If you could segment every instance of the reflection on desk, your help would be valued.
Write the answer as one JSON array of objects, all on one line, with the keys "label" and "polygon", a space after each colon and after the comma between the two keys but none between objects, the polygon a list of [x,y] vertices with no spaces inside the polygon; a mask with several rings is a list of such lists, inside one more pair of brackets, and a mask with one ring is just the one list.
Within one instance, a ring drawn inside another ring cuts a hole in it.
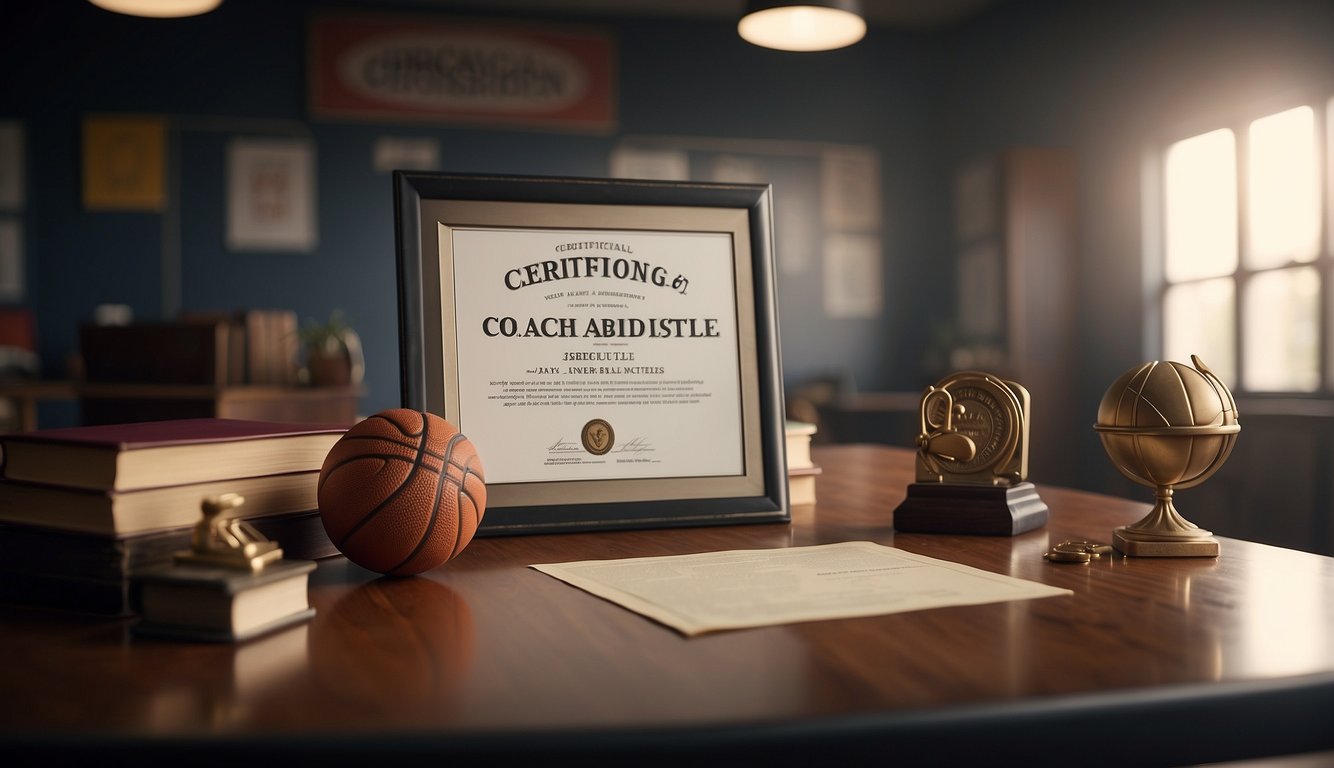
[{"label": "reflection on desk", "polygon": [[[467,761],[506,764],[579,758],[665,765],[695,760],[762,765],[863,763],[1026,764],[1179,765],[1334,749],[1334,559],[1224,538],[1219,559],[1108,558],[1086,565],[1051,564],[1041,557],[1051,544],[1070,538],[1108,540],[1112,529],[1141,518],[1149,505],[1043,485],[1052,518],[1046,527],[1013,538],[894,533],[891,516],[913,477],[913,453],[885,446],[817,446],[814,458],[825,468],[818,505],[792,523],[478,539],[453,562],[417,578],[385,579],[333,557],[312,573],[311,600],[318,612],[309,624],[246,646],[200,646],[131,638],[127,623],[10,607],[0,608],[0,655],[19,662],[0,667],[6,709],[0,728],[0,754],[36,760],[279,761],[365,766],[368,761]],[[691,639],[526,567],[533,563],[806,545],[862,539],[1073,590],[1073,596],[721,632]]]}]

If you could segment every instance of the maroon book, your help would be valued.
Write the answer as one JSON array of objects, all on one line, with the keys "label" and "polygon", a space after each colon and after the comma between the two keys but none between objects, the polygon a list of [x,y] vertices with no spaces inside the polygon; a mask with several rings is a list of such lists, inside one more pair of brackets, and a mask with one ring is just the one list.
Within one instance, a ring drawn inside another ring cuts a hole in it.
[{"label": "maroon book", "polygon": [[344,426],[206,418],[48,429],[0,436],[4,451],[3,479],[120,492],[233,479],[318,470],[329,450],[346,431]]}]

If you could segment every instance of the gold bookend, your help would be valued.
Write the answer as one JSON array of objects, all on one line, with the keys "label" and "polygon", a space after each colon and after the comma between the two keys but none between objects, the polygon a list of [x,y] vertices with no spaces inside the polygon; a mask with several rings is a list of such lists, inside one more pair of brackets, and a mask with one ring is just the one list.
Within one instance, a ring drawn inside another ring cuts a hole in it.
[{"label": "gold bookend", "polygon": [[191,550],[176,554],[175,561],[179,564],[203,565],[258,572],[268,565],[282,559],[283,554],[277,542],[268,540],[252,526],[237,516],[234,511],[244,504],[245,498],[235,492],[204,498],[201,503],[202,518],[196,525],[192,535]]}]

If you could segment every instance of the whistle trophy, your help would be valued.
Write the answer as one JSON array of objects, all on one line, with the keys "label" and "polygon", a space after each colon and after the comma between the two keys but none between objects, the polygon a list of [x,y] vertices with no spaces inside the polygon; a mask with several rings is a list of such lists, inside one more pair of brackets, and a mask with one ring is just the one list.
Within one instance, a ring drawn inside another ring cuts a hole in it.
[{"label": "whistle trophy", "polygon": [[916,481],[908,486],[906,498],[894,511],[894,530],[908,532],[998,535],[1016,535],[1045,525],[1049,510],[1027,478],[1030,396],[1023,386],[977,370],[954,373],[924,391],[920,403],[920,429],[917,438]]}]

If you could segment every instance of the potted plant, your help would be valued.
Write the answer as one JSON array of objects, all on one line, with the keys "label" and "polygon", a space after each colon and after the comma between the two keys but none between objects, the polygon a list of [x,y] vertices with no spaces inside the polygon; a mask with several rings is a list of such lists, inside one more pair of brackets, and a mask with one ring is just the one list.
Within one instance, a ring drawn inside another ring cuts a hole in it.
[{"label": "potted plant", "polygon": [[320,387],[342,387],[360,384],[364,377],[364,358],[359,336],[348,324],[341,310],[334,310],[327,321],[322,323],[310,319],[297,331],[305,358],[307,379],[310,385]]}]

